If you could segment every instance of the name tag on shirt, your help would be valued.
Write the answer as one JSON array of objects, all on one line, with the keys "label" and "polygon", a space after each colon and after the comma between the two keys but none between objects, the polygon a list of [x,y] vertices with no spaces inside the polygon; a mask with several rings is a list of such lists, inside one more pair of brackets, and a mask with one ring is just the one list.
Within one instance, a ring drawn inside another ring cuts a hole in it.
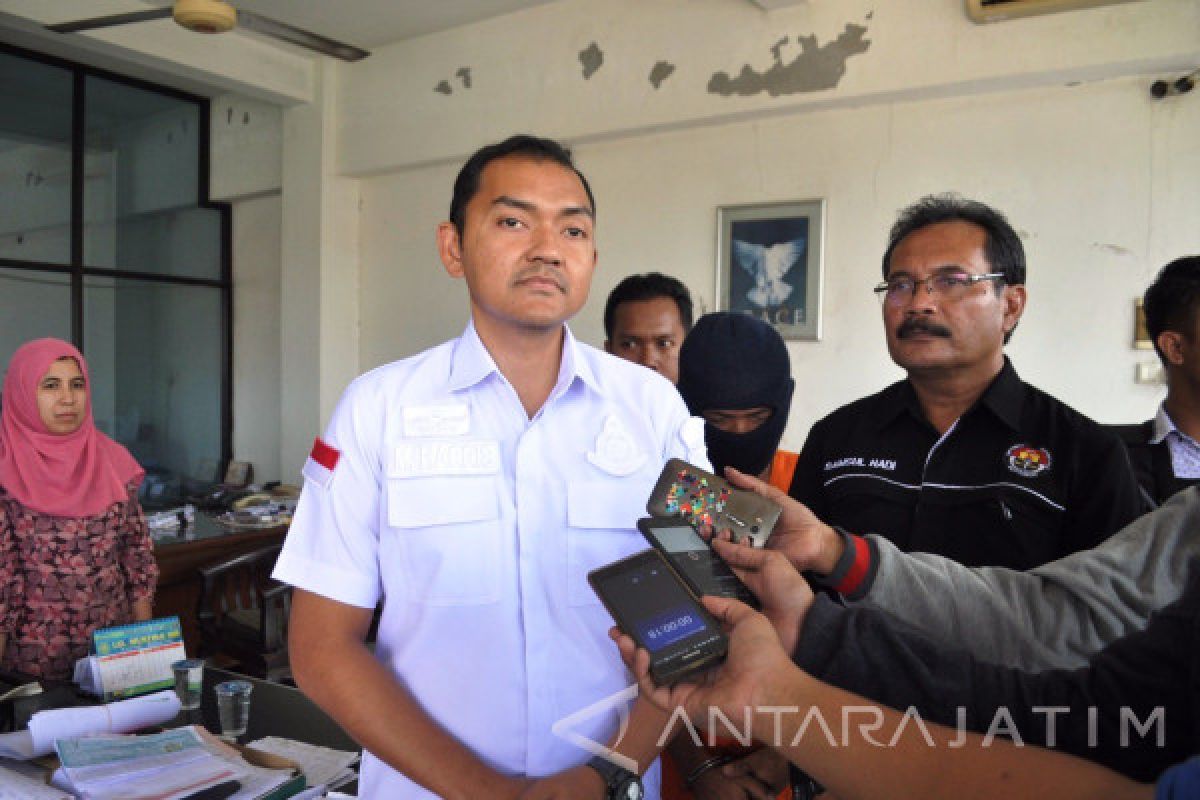
[{"label": "name tag on shirt", "polygon": [[466,436],[469,431],[469,410],[467,404],[450,404],[446,405],[407,407],[403,409],[403,423],[405,436],[411,438],[420,438],[454,436]]},{"label": "name tag on shirt", "polygon": [[429,438],[412,441],[402,441],[393,449],[387,473],[388,478],[400,478],[465,475],[485,475],[496,474],[500,468],[500,455],[498,441],[488,439],[448,438]]}]

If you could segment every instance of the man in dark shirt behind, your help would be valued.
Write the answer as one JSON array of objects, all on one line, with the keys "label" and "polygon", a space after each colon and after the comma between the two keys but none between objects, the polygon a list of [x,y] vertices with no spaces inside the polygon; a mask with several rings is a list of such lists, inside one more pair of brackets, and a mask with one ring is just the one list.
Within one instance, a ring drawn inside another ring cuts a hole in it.
[{"label": "man in dark shirt behind", "polygon": [[904,550],[934,552],[970,566],[993,565],[1025,570],[1102,541],[1144,510],[1125,450],[1115,436],[1051,396],[1021,381],[1002,350],[1026,306],[1025,257],[1021,241],[1002,214],[980,203],[949,194],[929,196],[902,211],[891,232],[883,261],[884,282],[878,285],[890,357],[909,374],[907,379],[837,410],[814,425],[803,447],[790,493],[828,523],[858,533],[877,532]]},{"label": "man in dark shirt behind", "polygon": [[1149,501],[1157,507],[1183,488],[1200,483],[1200,254],[1177,259],[1164,266],[1143,296],[1147,330],[1165,371],[1168,394],[1154,417],[1142,424],[1111,427],[1125,442],[1137,478]]},{"label": "man in dark shirt behind", "polygon": [[676,278],[656,272],[626,276],[610,293],[604,309],[605,340],[604,347],[606,352],[657,371],[674,384],[678,381],[680,347],[692,326],[694,305],[687,287]]}]

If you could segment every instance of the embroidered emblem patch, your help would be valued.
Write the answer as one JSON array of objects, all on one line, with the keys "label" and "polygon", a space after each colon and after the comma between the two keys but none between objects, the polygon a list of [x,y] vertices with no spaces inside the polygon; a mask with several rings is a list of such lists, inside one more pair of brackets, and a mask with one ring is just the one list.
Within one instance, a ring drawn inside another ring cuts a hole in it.
[{"label": "embroidered emblem patch", "polygon": [[589,462],[604,471],[619,477],[630,475],[637,471],[646,461],[646,455],[641,451],[636,442],[616,416],[611,415],[606,418],[602,430],[596,439],[593,451],[586,453]]},{"label": "embroidered emblem patch", "polygon": [[1048,450],[1020,444],[1012,446],[1005,454],[1006,465],[1013,473],[1025,477],[1034,477],[1048,469],[1051,465],[1052,459]]}]

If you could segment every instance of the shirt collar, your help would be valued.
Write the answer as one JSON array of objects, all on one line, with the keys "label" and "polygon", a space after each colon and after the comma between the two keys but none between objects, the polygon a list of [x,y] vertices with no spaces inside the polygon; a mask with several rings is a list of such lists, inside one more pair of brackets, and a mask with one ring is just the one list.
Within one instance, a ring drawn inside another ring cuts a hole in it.
[{"label": "shirt collar", "polygon": [[1014,430],[1020,428],[1021,416],[1025,395],[1025,387],[1006,355],[1002,369],[982,395],[979,402]]},{"label": "shirt collar", "polygon": [[1165,404],[1159,406],[1153,421],[1153,433],[1149,443],[1154,444],[1158,444],[1164,440],[1169,434],[1178,430],[1166,411]]},{"label": "shirt collar", "polygon": [[593,369],[592,360],[587,358],[582,346],[578,343],[568,326],[563,324],[564,335],[563,350],[558,378],[552,397],[561,394],[577,379],[594,391],[601,394],[601,384]]},{"label": "shirt collar", "polygon": [[[452,392],[475,386],[494,373],[500,374],[498,367],[482,342],[474,326],[473,321],[469,321],[463,334],[456,342],[452,356],[448,387]],[[598,393],[601,387],[590,362],[581,351],[580,346],[565,323],[563,349],[556,386],[551,393],[551,398],[561,395],[577,378]]]},{"label": "shirt collar", "polygon": [[[981,405],[986,407],[1002,421],[1013,429],[1019,428],[1025,391],[1025,387],[1006,355],[1002,369],[989,385],[973,408]],[[904,380],[895,386],[895,393],[888,405],[892,411],[879,415],[878,428],[882,429],[893,422],[903,413],[909,414],[916,420],[928,423],[910,381]]]},{"label": "shirt collar", "polygon": [[885,392],[890,396],[885,405],[886,411],[877,417],[877,430],[882,430],[894,422],[902,415],[906,415],[919,422],[925,420],[924,415],[910,381],[904,379]]},{"label": "shirt collar", "polygon": [[474,326],[473,321],[469,321],[463,335],[456,341],[451,359],[450,373],[448,383],[450,391],[455,391],[475,386],[491,374],[499,372],[497,366],[480,339]]}]

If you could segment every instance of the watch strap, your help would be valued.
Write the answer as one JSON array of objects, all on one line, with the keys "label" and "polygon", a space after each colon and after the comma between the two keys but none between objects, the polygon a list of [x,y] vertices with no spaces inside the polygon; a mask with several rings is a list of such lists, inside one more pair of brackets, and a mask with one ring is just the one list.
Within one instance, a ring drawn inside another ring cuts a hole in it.
[{"label": "watch strap", "polygon": [[634,782],[641,786],[641,781],[638,775],[601,756],[594,756],[585,763],[600,775],[605,784],[607,800],[616,800],[614,793],[617,788],[630,781]]}]

